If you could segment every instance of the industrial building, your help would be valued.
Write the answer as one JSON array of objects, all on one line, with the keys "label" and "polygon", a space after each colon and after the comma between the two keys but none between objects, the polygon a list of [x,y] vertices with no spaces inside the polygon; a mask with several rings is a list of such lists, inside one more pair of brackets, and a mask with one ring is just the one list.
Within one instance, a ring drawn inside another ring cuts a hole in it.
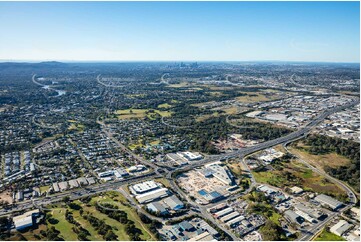
[{"label": "industrial building", "polygon": [[291,193],[297,195],[302,193],[303,191],[303,189],[299,187],[295,186],[291,188],[290,189]]},{"label": "industrial building", "polygon": [[171,196],[163,200],[164,203],[171,209],[176,211],[180,209],[184,208],[184,206],[183,202],[182,202],[174,195]]},{"label": "industrial building", "polygon": [[159,214],[162,215],[168,214],[168,211],[166,209],[161,203],[157,202],[152,202],[154,203],[150,203],[147,205],[147,209],[151,211]]},{"label": "industrial building", "polygon": [[225,216],[220,219],[222,223],[223,222],[224,223],[229,221],[240,215],[240,213],[236,211],[234,212],[233,212]]},{"label": "industrial building", "polygon": [[219,218],[228,214],[229,214],[234,211],[234,209],[230,207],[225,209],[224,209],[215,213],[214,216],[217,218]]},{"label": "industrial building", "polygon": [[296,211],[301,211],[305,213],[311,217],[315,219],[319,220],[325,215],[321,212],[317,210],[306,206],[300,203],[294,206]]},{"label": "industrial building", "polygon": [[323,194],[316,196],[315,201],[316,201],[322,204],[320,205],[326,206],[332,209],[332,210],[336,210],[343,206],[343,203],[329,196]]},{"label": "industrial building", "polygon": [[301,224],[304,222],[304,218],[303,218],[299,215],[293,211],[291,210],[286,210],[284,213],[285,218],[290,222],[292,223]]},{"label": "industrial building", "polygon": [[221,164],[220,162],[216,162],[211,164],[205,165],[205,169],[203,169],[201,173],[206,177],[213,176],[220,180],[222,182],[228,185],[234,185],[234,181],[235,179],[233,175],[229,169],[227,167],[219,165]]},{"label": "industrial building", "polygon": [[245,217],[243,216],[239,216],[237,217],[236,217],[226,223],[226,225],[232,228],[233,227],[238,225],[241,221],[245,219]]},{"label": "industrial building", "polygon": [[83,185],[88,185],[88,182],[86,178],[82,177],[78,178],[77,177],[77,181],[81,187]]},{"label": "industrial building", "polygon": [[214,240],[212,235],[207,231],[204,232],[188,240],[189,241],[210,241]]},{"label": "industrial building", "polygon": [[340,220],[339,222],[330,228],[330,232],[331,232],[339,236],[341,236],[346,232],[353,227],[353,225],[348,223],[348,222],[344,220]]}]

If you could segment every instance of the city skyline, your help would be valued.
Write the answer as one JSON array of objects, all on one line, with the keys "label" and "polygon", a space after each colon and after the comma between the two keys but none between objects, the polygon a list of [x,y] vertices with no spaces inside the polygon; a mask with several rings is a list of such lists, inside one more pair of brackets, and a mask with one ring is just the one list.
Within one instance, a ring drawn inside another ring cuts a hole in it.
[{"label": "city skyline", "polygon": [[288,61],[311,62],[360,62],[359,2],[11,2],[0,2],[0,26],[5,34],[0,41],[0,61],[44,61],[48,60],[65,61],[238,61]]}]

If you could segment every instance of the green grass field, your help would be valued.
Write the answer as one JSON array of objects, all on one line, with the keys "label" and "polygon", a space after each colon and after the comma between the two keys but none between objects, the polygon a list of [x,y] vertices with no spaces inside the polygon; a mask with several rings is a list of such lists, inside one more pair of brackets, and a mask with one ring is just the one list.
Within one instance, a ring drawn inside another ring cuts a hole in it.
[{"label": "green grass field", "polygon": [[338,236],[332,233],[327,231],[324,229],[320,235],[314,240],[317,241],[345,241],[344,237]]},{"label": "green grass field", "polygon": [[53,226],[58,230],[59,230],[62,237],[67,241],[73,241],[77,240],[77,236],[72,230],[73,225],[67,221],[66,222],[65,215],[66,208],[54,208],[51,212],[53,218],[59,221],[55,224],[49,224],[49,226]]},{"label": "green grass field", "polygon": [[165,109],[170,108],[173,106],[167,103],[163,103],[163,104],[158,105],[158,108],[167,108]]},{"label": "green grass field", "polygon": [[[89,203],[90,204],[85,204],[78,200],[74,202],[81,206],[84,212],[88,212],[100,219],[105,221],[105,223],[113,227],[113,231],[118,237],[118,241],[128,241],[131,240],[125,230],[125,225],[96,210],[95,206],[97,202],[111,203],[118,206],[119,209],[127,213],[128,219],[133,221],[136,227],[142,231],[141,240],[147,241],[156,240],[155,236],[149,231],[149,227],[141,221],[135,209],[131,206],[127,206],[128,202],[119,192],[107,192],[105,195],[93,197]],[[84,228],[91,234],[86,237],[92,241],[100,241],[104,240],[102,236],[98,234],[94,227],[85,219],[80,214],[79,210],[75,210],[60,204],[50,207],[52,209],[50,213],[57,223],[51,224],[49,222],[48,227],[53,226],[60,231],[60,237],[67,241],[73,241],[78,240],[77,235],[72,230],[73,224],[69,223],[65,218],[65,212],[67,208],[72,213],[74,218]],[[34,238],[30,234],[28,238]]]},{"label": "green grass field", "polygon": [[173,114],[169,111],[166,111],[154,110],[154,112],[150,112],[150,109],[126,109],[124,110],[119,110],[115,112],[118,116],[119,119],[130,119],[134,118],[138,119],[142,119],[146,117],[147,117],[150,119],[155,119],[155,115],[157,115],[157,114],[163,117],[169,117]]}]

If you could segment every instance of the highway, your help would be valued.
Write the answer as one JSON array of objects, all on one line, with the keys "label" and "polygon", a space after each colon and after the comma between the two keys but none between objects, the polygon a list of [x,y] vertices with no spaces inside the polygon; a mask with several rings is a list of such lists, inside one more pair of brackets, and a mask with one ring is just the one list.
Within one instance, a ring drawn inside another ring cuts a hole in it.
[{"label": "highway", "polygon": [[99,74],[96,79],[97,79],[97,82],[101,85],[107,87],[116,88],[120,88],[125,86],[123,85],[111,85],[103,83],[100,79],[101,74]]},{"label": "highway", "polygon": [[[218,161],[222,159],[234,158],[239,157],[241,162],[244,162],[243,159],[245,156],[264,149],[272,147],[279,144],[289,143],[298,139],[305,137],[311,130],[314,127],[324,120],[327,116],[333,113],[338,112],[346,108],[351,107],[359,103],[359,101],[357,100],[342,106],[331,109],[326,111],[322,113],[304,127],[285,136],[272,140],[256,145],[252,147],[244,148],[237,151],[225,154],[219,155],[210,156],[198,162],[181,167],[172,170],[167,173],[166,178],[169,180],[172,187],[180,195],[188,200],[190,204],[199,210],[201,214],[207,218],[211,218],[210,220],[225,230],[228,234],[232,235],[232,239],[235,239],[233,234],[227,230],[223,228],[213,219],[206,210],[204,206],[200,206],[194,202],[190,200],[178,186],[174,181],[173,174],[177,171],[185,171],[203,165],[207,163]],[[329,216],[326,220],[317,225],[306,233],[300,240],[307,240],[311,238],[331,220],[333,216]],[[255,183],[253,176],[252,179],[252,185],[249,191]],[[332,181],[337,180],[337,184],[340,183],[338,180],[333,178]],[[357,201],[352,198],[351,200],[352,202]],[[352,192],[352,197],[356,196]],[[341,183],[343,187],[346,185]],[[236,240],[240,240],[237,237]]]},{"label": "highway", "polygon": [[[185,171],[208,163],[231,158],[240,158],[241,162],[245,156],[264,149],[272,147],[276,145],[291,142],[306,136],[311,130],[314,127],[324,120],[327,116],[331,114],[352,106],[358,104],[360,100],[357,100],[345,105],[328,110],[322,113],[304,127],[285,136],[258,144],[254,146],[245,148],[225,154],[208,156],[204,159],[185,166],[176,168],[167,172],[165,176],[169,181],[173,190],[188,201],[195,211],[200,212],[203,216],[211,221],[221,229],[232,237],[233,240],[241,240],[234,236],[233,233],[217,222],[206,210],[206,206],[201,206],[190,199],[177,185],[172,176],[177,171]],[[98,184],[84,188],[53,195],[49,197],[34,199],[35,200],[17,203],[16,207],[7,210],[3,209],[0,210],[0,216],[6,214],[16,211],[19,211],[52,203],[62,200],[65,196],[70,196],[71,200],[77,199],[94,194],[112,190],[116,190],[120,187],[134,181],[139,181],[150,178],[163,177],[159,172],[159,167],[152,163],[135,154],[117,140],[113,136],[106,128],[105,124],[97,119],[97,121],[102,127],[103,132],[126,152],[128,153],[140,162],[154,169],[154,172],[144,175],[118,181],[109,182],[102,184]],[[309,238],[319,231],[321,225],[318,225],[311,230],[309,235],[302,236],[300,240]],[[331,177],[326,174],[322,174],[327,176],[327,178],[333,181],[339,181]],[[128,195],[127,199],[131,201],[131,204],[136,204]],[[348,189],[342,182],[339,186],[343,186]],[[351,202],[356,202],[352,197]],[[36,78],[34,74],[33,79]]]},{"label": "highway", "polygon": [[135,177],[131,177],[127,179],[99,184],[78,189],[61,193],[51,195],[46,197],[42,197],[35,199],[22,202],[18,202],[14,207],[7,209],[0,209],[0,216],[14,212],[32,208],[35,204],[35,207],[49,204],[54,203],[60,201],[65,197],[70,196],[71,200],[75,200],[80,198],[99,193],[112,190],[117,189],[122,185],[127,184],[134,181],[139,181],[154,178],[152,179],[161,177],[153,172],[141,176]]}]

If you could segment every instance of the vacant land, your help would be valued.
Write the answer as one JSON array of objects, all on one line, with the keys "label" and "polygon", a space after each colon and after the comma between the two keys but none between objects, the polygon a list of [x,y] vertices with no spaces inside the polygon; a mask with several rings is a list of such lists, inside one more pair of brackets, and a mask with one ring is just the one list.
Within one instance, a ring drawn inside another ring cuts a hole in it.
[{"label": "vacant land", "polygon": [[154,146],[159,144],[160,142],[160,140],[159,139],[155,139],[151,141],[144,142],[143,139],[139,139],[139,140],[135,142],[128,145],[128,148],[132,150],[133,150],[139,147],[140,148],[144,148],[148,145]]},{"label": "vacant land", "polygon": [[241,92],[242,96],[237,97],[236,100],[240,102],[246,103],[259,102],[268,101],[276,99],[280,98],[279,97],[277,94],[271,95],[266,95],[265,93],[261,92]]},{"label": "vacant land", "polygon": [[201,122],[206,120],[210,118],[217,117],[219,116],[219,113],[217,112],[212,112],[214,113],[210,114],[199,115],[196,119],[197,122]]},{"label": "vacant land", "polygon": [[281,166],[274,170],[255,172],[251,172],[258,183],[263,183],[282,188],[286,186],[300,186],[305,190],[309,190],[320,193],[324,193],[336,196],[343,196],[345,192],[322,176],[305,167],[303,164],[297,161],[292,161],[288,163],[282,163]]},{"label": "vacant land", "polygon": [[179,82],[181,83],[173,84],[168,85],[168,87],[175,88],[181,88],[193,86],[192,83],[188,82]]},{"label": "vacant land", "polygon": [[234,175],[238,177],[242,175],[245,171],[247,171],[246,167],[244,167],[243,163],[231,163],[227,164],[227,165],[230,170],[231,170]]},{"label": "vacant land", "polygon": [[124,110],[120,110],[116,111],[116,115],[117,114],[119,119],[130,119],[135,118],[142,119],[146,117],[151,118],[149,119],[154,119],[156,115],[159,115],[163,117],[170,117],[172,113],[168,111],[164,111],[147,109],[126,109]]},{"label": "vacant land", "polygon": [[82,132],[84,130],[85,126],[82,124],[75,122],[71,122],[71,123],[68,128],[68,130],[77,130],[78,132]]},{"label": "vacant land", "polygon": [[314,155],[309,153],[301,147],[304,147],[302,146],[297,146],[297,148],[295,147],[290,147],[289,149],[291,153],[293,153],[301,158],[319,169],[323,170],[326,165],[335,168],[341,166],[347,165],[351,162],[350,161],[349,159],[343,156],[339,155],[335,153],[332,153],[320,155]]},{"label": "vacant land", "polygon": [[146,94],[126,94],[125,96],[129,98],[141,98],[146,96]]},{"label": "vacant land", "polygon": [[223,96],[225,95],[221,92],[217,91],[214,91],[210,92],[206,92],[206,94],[208,94],[212,96],[219,97]]},{"label": "vacant land", "polygon": [[163,104],[158,105],[158,108],[163,108],[167,109],[172,107],[173,106],[167,103],[163,103]]},{"label": "vacant land", "polygon": [[320,235],[314,240],[317,241],[345,241],[344,237],[338,236],[332,233],[327,231],[324,229]]}]

